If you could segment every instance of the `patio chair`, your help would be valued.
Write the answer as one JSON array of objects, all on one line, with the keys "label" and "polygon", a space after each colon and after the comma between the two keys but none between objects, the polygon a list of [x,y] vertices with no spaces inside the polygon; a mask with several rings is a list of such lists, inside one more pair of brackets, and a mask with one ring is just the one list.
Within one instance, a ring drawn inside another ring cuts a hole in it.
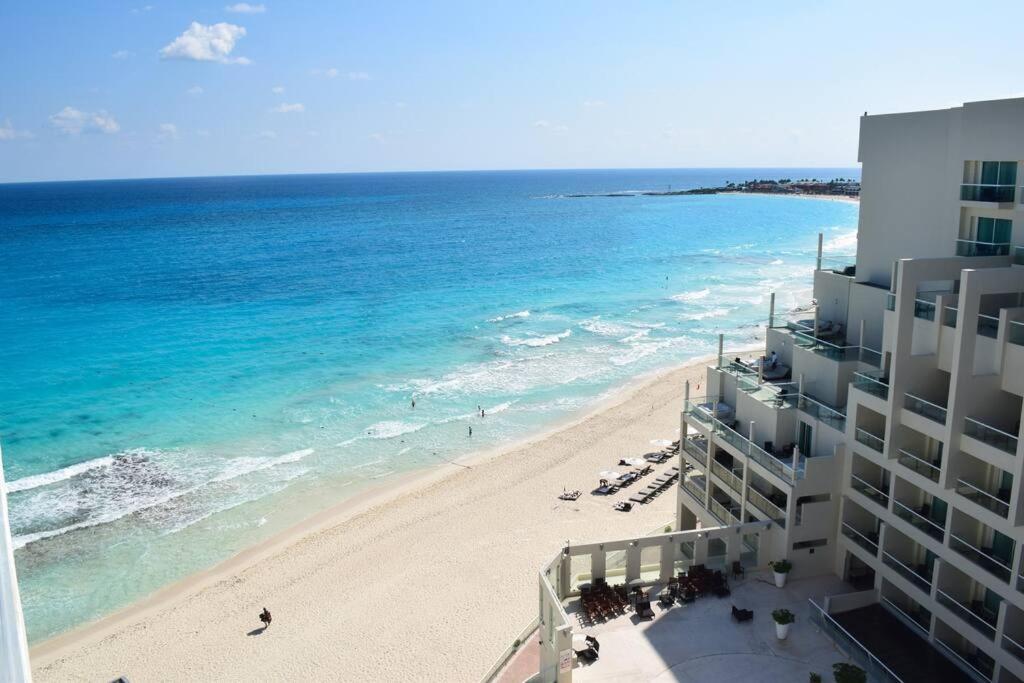
[{"label": "patio chair", "polygon": [[599,659],[599,653],[591,647],[589,647],[583,650],[575,650],[576,654],[579,660],[589,663],[593,663]]},{"label": "patio chair", "polygon": [[734,605],[732,605],[732,616],[736,621],[741,623],[743,622],[752,620],[754,611],[745,609],[739,609]]},{"label": "patio chair", "polygon": [[731,568],[733,578],[745,577],[745,570],[740,561],[733,561],[732,564],[732,570]]}]

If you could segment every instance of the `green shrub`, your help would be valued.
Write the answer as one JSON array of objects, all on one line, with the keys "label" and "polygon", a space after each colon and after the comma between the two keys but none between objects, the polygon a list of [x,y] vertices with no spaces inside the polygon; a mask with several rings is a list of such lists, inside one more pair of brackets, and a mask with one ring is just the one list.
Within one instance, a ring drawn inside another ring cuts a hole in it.
[{"label": "green shrub", "polygon": [[858,666],[844,662],[840,662],[833,665],[833,675],[836,683],[866,683],[867,679],[866,672]]}]

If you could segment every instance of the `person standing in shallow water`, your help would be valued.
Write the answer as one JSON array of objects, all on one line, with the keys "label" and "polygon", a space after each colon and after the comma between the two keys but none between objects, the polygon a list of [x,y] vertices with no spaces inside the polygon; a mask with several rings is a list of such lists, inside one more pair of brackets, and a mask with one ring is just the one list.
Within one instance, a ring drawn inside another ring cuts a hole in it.
[{"label": "person standing in shallow water", "polygon": [[411,401],[411,408],[415,410],[416,404],[414,397]]}]

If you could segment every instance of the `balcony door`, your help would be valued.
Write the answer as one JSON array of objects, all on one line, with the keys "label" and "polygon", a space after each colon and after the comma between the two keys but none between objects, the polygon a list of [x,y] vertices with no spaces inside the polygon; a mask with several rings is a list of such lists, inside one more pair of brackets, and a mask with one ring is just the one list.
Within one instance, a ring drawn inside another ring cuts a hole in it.
[{"label": "balcony door", "polygon": [[813,442],[813,428],[809,425],[801,421],[799,425],[798,441],[797,445],[800,453],[809,457]]}]

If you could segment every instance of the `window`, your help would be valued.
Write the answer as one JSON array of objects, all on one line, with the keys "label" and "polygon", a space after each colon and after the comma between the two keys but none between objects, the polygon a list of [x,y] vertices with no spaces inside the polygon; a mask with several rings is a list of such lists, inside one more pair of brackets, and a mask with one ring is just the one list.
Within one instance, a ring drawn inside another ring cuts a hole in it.
[{"label": "window", "polygon": [[1017,162],[1013,161],[982,161],[981,184],[988,185],[1014,185],[1016,181]]},{"label": "window", "polygon": [[976,229],[977,241],[992,244],[1006,244],[1010,242],[1012,230],[1012,222],[1007,219],[998,219],[987,217],[976,217]]}]

